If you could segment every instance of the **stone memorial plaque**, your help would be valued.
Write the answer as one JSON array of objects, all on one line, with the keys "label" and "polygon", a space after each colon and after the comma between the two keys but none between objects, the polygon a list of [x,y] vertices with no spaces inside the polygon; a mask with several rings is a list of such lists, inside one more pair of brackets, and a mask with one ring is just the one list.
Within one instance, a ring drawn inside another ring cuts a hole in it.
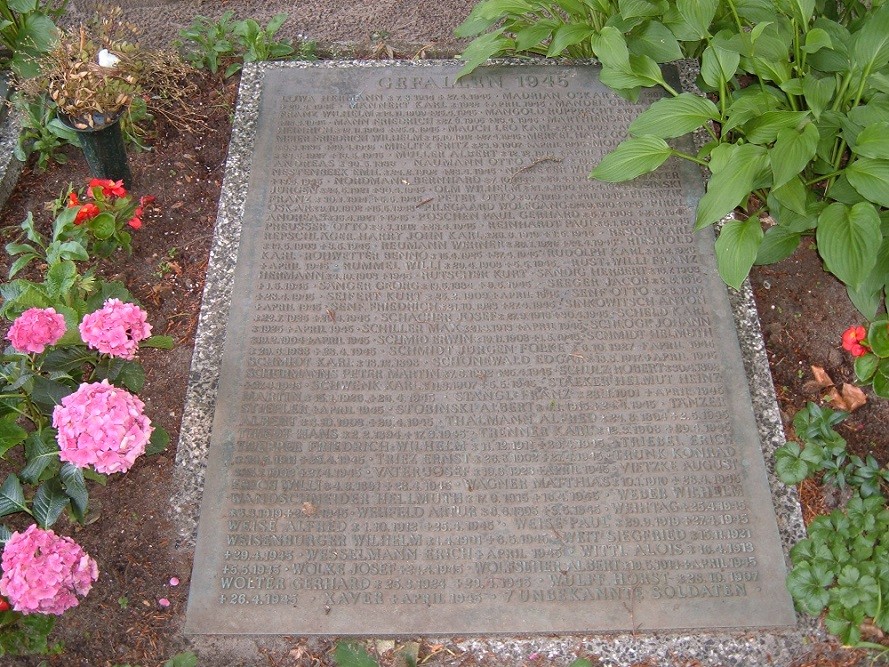
[{"label": "stone memorial plaque", "polygon": [[785,564],[731,311],[714,265],[711,236],[691,233],[701,175],[677,161],[634,183],[616,186],[587,180],[589,170],[624,137],[627,125],[657,94],[644,92],[639,106],[623,101],[599,83],[595,67],[489,67],[456,82],[457,64],[423,66],[270,68],[264,78],[189,601],[186,630],[195,633],[364,634],[505,633],[779,627],[796,623],[784,586]]}]

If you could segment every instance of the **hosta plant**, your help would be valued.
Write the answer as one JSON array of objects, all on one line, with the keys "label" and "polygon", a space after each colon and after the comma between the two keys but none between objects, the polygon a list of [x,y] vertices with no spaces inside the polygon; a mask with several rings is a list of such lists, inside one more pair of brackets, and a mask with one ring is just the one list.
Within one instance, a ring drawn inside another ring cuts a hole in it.
[{"label": "hosta plant", "polygon": [[[604,158],[590,176],[610,182],[626,181],[656,169],[672,156],[686,159],[710,170],[707,189],[696,210],[696,229],[703,229],[736,212],[723,228],[716,246],[719,271],[726,283],[738,289],[754,263],[771,263],[789,256],[805,237],[814,240],[826,269],[842,281],[854,305],[870,319],[877,314],[889,283],[889,4],[816,0],[639,0],[611,3],[600,0],[489,0],[478,5],[461,29],[465,35],[489,30],[466,49],[467,71],[489,56],[517,52],[595,56],[602,63],[601,81],[632,100],[642,87],[662,86],[669,95],[638,116],[629,127],[630,137]],[[696,58],[700,67],[699,85],[708,97],[680,92],[665,84],[658,64],[682,57]],[[668,142],[698,130],[710,139],[697,153],[680,151]]]}]

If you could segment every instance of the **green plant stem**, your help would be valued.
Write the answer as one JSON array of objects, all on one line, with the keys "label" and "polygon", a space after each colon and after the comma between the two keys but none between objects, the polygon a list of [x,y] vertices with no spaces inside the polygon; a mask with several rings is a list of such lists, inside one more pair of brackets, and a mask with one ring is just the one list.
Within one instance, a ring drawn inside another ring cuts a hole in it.
[{"label": "green plant stem", "polygon": [[743,26],[736,9],[735,5],[734,0],[728,0],[727,3],[730,9],[737,26],[739,32],[744,32]]},{"label": "green plant stem", "polygon": [[671,151],[671,155],[685,159],[704,167],[709,167],[709,163],[706,161],[700,159],[695,156],[673,149]]},{"label": "green plant stem", "polygon": [[814,185],[822,181],[832,179],[840,175],[846,170],[842,169],[827,174],[819,176],[803,183],[807,187]]},{"label": "green plant stem", "polygon": [[704,124],[706,125],[703,125],[704,129],[706,130],[713,140],[719,142],[719,138],[716,134],[712,127],[708,124]]},{"label": "green plant stem", "polygon": [[832,111],[838,111],[845,97],[846,92],[851,82],[852,75],[850,71],[842,80],[833,105],[831,108]]},{"label": "green plant stem", "polygon": [[663,81],[661,85],[665,88],[666,91],[670,93],[673,97],[678,97],[679,93],[674,89],[665,81]]}]

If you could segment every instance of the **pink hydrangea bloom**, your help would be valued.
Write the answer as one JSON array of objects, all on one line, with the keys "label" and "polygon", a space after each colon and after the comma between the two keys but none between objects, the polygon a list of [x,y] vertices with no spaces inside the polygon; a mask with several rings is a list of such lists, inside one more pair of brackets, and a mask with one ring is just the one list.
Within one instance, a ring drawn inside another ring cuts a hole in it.
[{"label": "pink hydrangea bloom", "polygon": [[53,425],[58,431],[57,439],[60,449],[59,459],[81,468],[91,466],[100,473],[126,472],[144,451],[153,430],[150,419],[143,414],[144,404],[138,397],[103,380],[99,383],[84,383],[73,393],[63,398],[61,404],[55,407],[53,413]]},{"label": "pink hydrangea bloom", "polygon": [[42,353],[47,345],[53,345],[64,335],[66,328],[64,317],[56,312],[54,308],[30,308],[22,313],[13,323],[7,335],[13,346],[18,352],[33,353]]},{"label": "pink hydrangea bloom", "polygon": [[97,563],[85,553],[82,548],[69,537],[58,536],[51,530],[44,530],[33,524],[22,533],[15,532],[6,543],[2,557],[3,576],[0,580],[0,593],[8,598],[14,610],[24,614],[37,613],[60,615],[68,609],[77,606],[79,602],[77,595],[84,596],[90,591],[92,584],[98,577]]},{"label": "pink hydrangea bloom", "polygon": [[146,313],[136,305],[122,302],[118,299],[110,299],[104,302],[103,308],[85,316],[80,324],[79,329],[82,338],[89,347],[111,356],[126,359],[133,359],[138,346],[138,342],[149,337],[151,332],[151,325],[146,322]]}]

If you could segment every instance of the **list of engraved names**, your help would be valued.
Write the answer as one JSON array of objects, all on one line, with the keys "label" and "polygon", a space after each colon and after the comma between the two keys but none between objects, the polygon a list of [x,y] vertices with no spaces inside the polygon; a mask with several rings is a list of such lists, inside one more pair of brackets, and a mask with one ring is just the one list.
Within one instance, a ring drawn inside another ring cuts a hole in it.
[{"label": "list of engraved names", "polygon": [[268,617],[303,609],[302,631],[372,631],[387,627],[384,616],[409,623],[403,631],[436,631],[434,618],[448,619],[440,631],[550,630],[571,622],[571,629],[745,625],[752,606],[764,604],[772,564],[782,562],[770,504],[751,502],[751,495],[767,497],[755,430],[738,416],[737,350],[725,344],[706,263],[690,230],[689,190],[676,164],[625,188],[589,181],[586,175],[653,95],[632,106],[600,86],[588,70],[549,68],[501,68],[455,83],[453,68],[369,68],[334,86],[290,71],[266,87],[263,105],[273,140],[259,143],[253,166],[262,212],[243,227],[251,265],[237,275],[249,299],[241,317],[239,389],[225,408],[232,425],[223,495],[226,514],[217,529],[209,608]]}]

